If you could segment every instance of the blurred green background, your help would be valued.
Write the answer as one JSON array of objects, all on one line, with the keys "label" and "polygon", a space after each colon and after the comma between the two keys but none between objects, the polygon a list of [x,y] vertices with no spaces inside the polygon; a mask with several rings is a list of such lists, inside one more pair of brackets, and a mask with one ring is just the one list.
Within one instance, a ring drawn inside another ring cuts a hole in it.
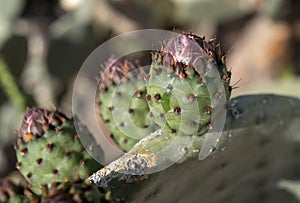
[{"label": "blurred green background", "polygon": [[227,55],[227,64],[232,73],[233,96],[248,93],[276,93],[300,97],[300,0],[142,0],[31,0],[0,0],[0,97],[0,176],[4,176],[15,168],[15,161],[12,142],[26,106],[34,106],[52,108],[59,108],[70,116],[73,83],[80,66],[89,54],[102,43],[115,36],[133,30],[146,28],[172,30],[179,32],[191,32],[207,38],[216,38],[222,44],[222,49]]}]

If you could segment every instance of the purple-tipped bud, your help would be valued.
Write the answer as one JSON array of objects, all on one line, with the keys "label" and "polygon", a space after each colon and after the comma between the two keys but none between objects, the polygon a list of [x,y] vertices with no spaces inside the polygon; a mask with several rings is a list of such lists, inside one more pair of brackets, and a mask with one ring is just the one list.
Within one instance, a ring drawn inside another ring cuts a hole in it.
[{"label": "purple-tipped bud", "polygon": [[111,56],[105,65],[105,69],[103,73],[101,75],[100,86],[100,90],[105,90],[111,86],[122,83],[125,83],[132,79],[136,79],[137,78],[142,79],[141,69],[138,63],[136,61],[135,63],[130,61],[126,59],[119,59],[115,56]]},{"label": "purple-tipped bud", "polygon": [[28,142],[39,137],[43,136],[43,135],[47,130],[54,129],[54,131],[57,126],[59,126],[64,122],[65,122],[67,118],[61,113],[58,111],[50,111],[45,109],[37,108],[28,108],[25,113],[21,126],[19,130],[18,135],[21,140],[25,142]]}]

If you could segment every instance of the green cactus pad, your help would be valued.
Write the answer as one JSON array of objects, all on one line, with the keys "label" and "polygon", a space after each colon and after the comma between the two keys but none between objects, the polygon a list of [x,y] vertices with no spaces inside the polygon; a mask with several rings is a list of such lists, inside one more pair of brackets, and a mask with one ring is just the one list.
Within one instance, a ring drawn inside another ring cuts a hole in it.
[{"label": "green cactus pad", "polygon": [[57,111],[52,112],[44,109],[34,109],[27,109],[24,119],[18,134],[18,139],[16,144],[17,166],[19,170],[30,184],[33,191],[39,195],[41,192],[41,185],[45,184],[50,185],[52,181],[65,182],[87,178],[92,171],[99,167],[99,164],[90,156],[81,143],[73,125],[73,121]]},{"label": "green cactus pad", "polygon": [[[101,118],[106,124],[111,133],[111,136],[116,143],[125,151],[129,150],[143,137],[154,131],[155,127],[149,117],[149,109],[145,99],[146,91],[144,84],[143,76],[142,72],[137,65],[127,60],[118,60],[112,56],[106,65],[106,69],[102,76],[99,87],[99,109]],[[133,135],[137,135],[134,137],[129,137]]]},{"label": "green cactus pad", "polygon": [[[152,54],[152,61],[149,78],[147,84],[147,93],[146,97],[150,108],[150,114],[154,122],[162,127],[166,126],[174,131],[180,131],[186,134],[195,134],[202,135],[212,128],[211,121],[211,114],[217,101],[211,101],[211,98],[218,100],[217,98],[222,92],[226,94],[226,100],[229,100],[231,88],[229,85],[231,74],[226,68],[224,56],[221,53],[219,45],[214,45],[197,36],[188,34],[182,34],[164,44],[162,51]],[[217,80],[221,82],[220,86],[209,85]]]}]

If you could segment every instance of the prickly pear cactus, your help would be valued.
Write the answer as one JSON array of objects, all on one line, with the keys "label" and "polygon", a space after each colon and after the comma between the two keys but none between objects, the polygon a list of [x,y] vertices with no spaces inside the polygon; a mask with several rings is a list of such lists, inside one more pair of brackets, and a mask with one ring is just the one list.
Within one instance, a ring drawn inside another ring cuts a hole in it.
[{"label": "prickly pear cactus", "polygon": [[29,108],[26,112],[21,126],[18,132],[18,138],[15,146],[18,163],[17,161],[16,166],[30,184],[33,191],[39,195],[41,192],[41,185],[50,185],[52,181],[65,182],[87,178],[92,171],[99,167],[99,164],[90,156],[81,143],[73,125],[73,121],[58,111],[50,111],[45,109]]},{"label": "prickly pear cactus", "polygon": [[[200,161],[196,159],[187,159],[198,153],[203,145],[205,137],[209,136],[209,129],[214,127],[210,122],[222,88],[227,102],[230,96],[231,88],[229,84],[231,73],[227,70],[224,58],[218,48],[205,40],[193,35],[185,34],[170,40],[163,45],[162,51],[153,54],[150,72],[147,77],[146,88],[147,92],[145,97],[149,106],[149,117],[162,128],[155,131],[139,141],[130,151],[89,177],[90,181],[102,187],[111,187],[122,182],[126,189],[114,188],[113,193],[121,196],[127,190],[127,198],[134,202],[216,202],[285,202],[298,202],[279,186],[292,192],[296,190],[289,189],[293,186],[285,179],[292,178],[299,178],[299,174],[295,169],[299,160],[296,156],[299,152],[299,135],[300,103],[299,99],[275,95],[252,95],[237,97],[226,103],[227,116],[224,129],[213,151],[207,159]],[[219,78],[221,85],[211,88],[210,83],[214,84]],[[199,115],[199,122],[192,122],[195,114]],[[195,48],[191,46],[191,42],[196,42],[199,46]],[[197,104],[192,106],[193,101]]]},{"label": "prickly pear cactus", "polygon": [[84,181],[76,181],[78,182],[67,183],[63,183],[53,182],[50,187],[51,188],[45,187],[43,187],[43,191],[41,199],[41,202],[44,203],[62,202],[67,203],[84,203],[82,202],[89,203],[112,203],[113,201],[111,195],[111,193],[96,187],[95,185],[92,185]]},{"label": "prickly pear cactus", "polygon": [[[220,50],[220,45],[214,45],[214,40],[208,41],[195,35],[187,34],[182,34],[164,43],[161,51],[157,52],[152,55],[152,63],[147,84],[147,93],[146,98],[150,108],[150,114],[155,123],[162,127],[166,126],[175,132],[180,131],[186,134],[195,134],[202,135],[212,128],[211,121],[211,114],[214,109],[214,104],[218,99],[222,93],[226,95],[226,99],[229,99],[231,89],[229,85],[231,74],[227,69],[225,63],[225,57]],[[211,90],[207,87],[219,78],[221,85]],[[211,102],[211,98],[217,99]],[[221,91],[225,88],[225,92]]]},{"label": "prickly pear cactus", "polygon": [[[214,127],[211,123],[211,115],[217,105],[225,110],[227,102],[230,96],[231,88],[229,85],[231,74],[227,69],[225,63],[225,56],[221,54],[219,45],[213,45],[213,41],[208,42],[197,36],[189,34],[182,34],[164,43],[161,52],[152,53],[152,62],[149,75],[145,77],[147,91],[145,98],[150,109],[149,116],[161,129],[154,131],[134,145],[129,152],[91,176],[89,180],[103,187],[107,187],[109,181],[117,177],[121,179],[130,180],[127,175],[139,175],[143,180],[143,175],[162,170],[177,162],[182,162],[190,158],[198,155],[204,142],[204,134]],[[223,95],[224,101],[220,99]]]},{"label": "prickly pear cactus", "polygon": [[[273,95],[248,95],[231,99],[228,105],[226,124],[220,140],[213,153],[204,160],[189,159],[180,164],[176,164],[158,173],[150,174],[146,181],[142,178],[140,182],[130,182],[127,186],[127,198],[133,202],[189,202],[193,203],[201,201],[214,203],[233,202],[237,203],[242,202],[295,202],[298,194],[288,180],[299,179],[299,170],[298,172],[300,141],[299,143],[300,100],[295,98]],[[158,160],[157,154],[150,151],[154,146],[159,147],[159,137],[164,134],[158,133],[153,133],[138,143],[134,148],[134,152],[126,154],[91,176],[90,180],[102,186],[110,186],[114,185],[113,181],[130,180],[126,174],[126,170],[143,171],[156,167]],[[120,188],[113,188],[113,193],[117,195]]]},{"label": "prickly pear cactus", "polygon": [[[99,85],[99,103],[98,101],[100,116],[110,131],[113,139],[123,150],[128,151],[144,136],[154,131],[155,127],[152,123],[149,117],[149,109],[145,99],[146,91],[143,80],[144,73],[138,65],[128,60],[121,59],[117,60],[115,57],[111,57],[107,63]],[[132,137],[133,133],[134,131],[136,136]]]}]

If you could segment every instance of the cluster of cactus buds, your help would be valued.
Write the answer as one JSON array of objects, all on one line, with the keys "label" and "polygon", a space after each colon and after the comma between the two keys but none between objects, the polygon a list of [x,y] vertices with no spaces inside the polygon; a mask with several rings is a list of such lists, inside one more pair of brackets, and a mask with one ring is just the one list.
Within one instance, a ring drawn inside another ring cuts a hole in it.
[{"label": "cluster of cactus buds", "polygon": [[[113,139],[119,147],[128,153],[90,177],[91,181],[101,186],[107,186],[107,182],[115,177],[120,177],[126,180],[135,180],[144,179],[144,175],[150,171],[155,171],[159,165],[168,159],[177,162],[183,161],[199,152],[204,139],[203,135],[212,128],[212,113],[222,95],[226,103],[230,96],[231,88],[229,84],[231,75],[225,64],[225,56],[221,53],[219,44],[215,44],[214,40],[208,41],[193,34],[181,34],[161,44],[163,49],[152,53],[152,61],[149,72],[145,72],[139,64],[126,59],[118,59],[112,56],[105,65],[105,70],[101,77],[98,90],[97,108],[100,116],[110,131]],[[94,190],[90,185],[85,185],[84,180],[91,175],[99,165],[88,153],[81,143],[74,127],[73,120],[68,118],[62,112],[35,108],[28,108],[18,133],[18,137],[15,147],[18,161],[16,166],[28,182],[31,190],[42,197],[44,202],[50,202],[61,198],[68,202],[74,202],[74,194],[88,203],[95,200],[108,201],[109,198],[103,199],[103,193],[95,197],[91,197],[89,189]],[[167,152],[172,157],[161,156],[161,151]],[[210,85],[219,80],[219,86]],[[125,174],[123,177],[118,174]],[[93,193],[98,195],[98,191]]]},{"label": "cluster of cactus buds", "polygon": [[[211,119],[211,115],[214,110],[215,101],[211,101],[212,96],[216,101],[221,94],[225,94],[226,101],[228,101],[231,91],[230,82],[231,72],[227,70],[225,63],[225,55],[221,53],[220,44],[215,44],[215,40],[211,40],[207,41],[203,38],[190,34],[181,34],[163,43],[161,51],[152,52],[152,62],[149,73],[145,73],[142,68],[138,64],[125,59],[117,59],[111,56],[106,65],[106,70],[102,75],[99,87],[99,101],[98,101],[101,118],[107,125],[115,142],[124,150],[128,151],[141,139],[158,129],[166,127],[170,129],[173,133],[180,131],[185,134],[191,135],[192,134],[202,135],[212,128]],[[211,92],[209,87],[215,80],[220,80],[221,84],[219,87],[214,87]],[[137,132],[136,128],[144,128],[147,130],[141,130]]]},{"label": "cluster of cactus buds", "polygon": [[[163,49],[152,53],[152,61],[149,73],[144,73],[144,77],[135,77],[134,83],[136,84],[144,82],[143,97],[144,113],[139,115],[139,120],[151,120],[155,127],[151,129],[152,134],[144,134],[134,146],[130,148],[129,152],[91,176],[90,180],[103,187],[107,186],[107,182],[114,177],[127,177],[134,169],[140,169],[144,172],[137,174],[133,173],[132,175],[142,175],[163,169],[175,162],[181,162],[191,157],[195,157],[201,149],[204,139],[203,135],[213,128],[212,123],[212,115],[217,105],[222,105],[224,112],[231,93],[230,80],[231,76],[231,72],[227,70],[225,62],[225,55],[221,53],[220,44],[215,44],[214,40],[207,41],[203,38],[190,34],[181,34],[161,44]],[[121,80],[119,74],[111,76],[103,75],[106,79],[103,84],[106,88],[106,80],[119,81],[123,81],[116,85],[111,81],[108,86],[118,92],[116,89],[122,89],[127,90],[129,86],[134,87],[128,80]],[[117,66],[107,66],[108,73],[127,73],[124,69],[128,70],[125,63],[120,60],[116,62]],[[100,108],[100,112],[103,116],[105,111],[115,111],[111,107],[106,105],[104,108]],[[118,98],[118,102],[128,106],[129,100]],[[139,157],[139,164],[135,164],[133,168],[127,165],[132,162],[136,163],[136,157]],[[127,131],[127,136],[134,136],[135,132]],[[100,98],[107,99],[104,94],[100,91]],[[123,124],[120,128],[115,122],[114,127],[120,129],[124,128]],[[122,117],[122,113],[118,112],[117,118]],[[118,79],[111,79],[115,76]],[[112,71],[117,69],[122,71]],[[140,89],[133,89],[136,91]]]},{"label": "cluster of cactus buds", "polygon": [[[67,203],[98,202],[122,202],[132,198],[132,194],[141,199],[149,202],[170,190],[168,182],[181,192],[169,199],[175,199],[180,195],[192,191],[191,195],[203,190],[191,188],[203,181],[203,177],[211,176],[210,188],[213,188],[215,179],[223,183],[211,192],[219,191],[223,196],[224,180],[219,178],[222,170],[231,170],[225,166],[232,162],[230,158],[225,156],[208,160],[200,166],[193,160],[171,168],[157,175],[149,175],[160,171],[176,163],[181,163],[200,154],[213,130],[217,129],[215,115],[219,113],[220,105],[226,114],[224,119],[225,131],[221,128],[222,137],[209,145],[209,150],[222,151],[228,142],[245,130],[262,134],[258,138],[260,150],[266,152],[264,146],[274,142],[278,147],[281,143],[265,136],[268,132],[281,133],[295,118],[299,118],[300,100],[283,96],[267,95],[256,95],[242,96],[229,100],[232,89],[230,85],[231,73],[226,67],[225,58],[215,40],[207,40],[192,34],[180,34],[163,42],[161,50],[152,52],[152,59],[150,68],[147,72],[138,62],[112,56],[107,62],[99,84],[96,106],[99,115],[108,128],[115,143],[126,153],[93,174],[100,164],[88,154],[103,151],[95,147],[97,143],[92,144],[85,148],[86,144],[94,141],[85,126],[79,125],[76,132],[73,121],[58,110],[52,111],[40,108],[28,108],[17,134],[15,148],[17,159],[16,167],[23,176],[26,184],[17,185],[7,179],[0,179],[0,202],[25,203],[29,202],[42,203],[63,202]],[[255,169],[266,166],[265,159],[256,163]],[[186,165],[193,174],[185,176]],[[77,133],[85,135],[82,144]],[[203,170],[198,178],[195,178],[203,165]],[[256,138],[248,136],[250,141],[257,142]],[[227,150],[227,155],[231,156],[234,151]],[[214,165],[214,160],[218,162],[222,158],[222,162]],[[172,181],[180,176],[179,181]],[[241,149],[238,143],[236,150]],[[278,122],[278,127],[272,121]],[[74,120],[78,122],[75,114]]]}]

